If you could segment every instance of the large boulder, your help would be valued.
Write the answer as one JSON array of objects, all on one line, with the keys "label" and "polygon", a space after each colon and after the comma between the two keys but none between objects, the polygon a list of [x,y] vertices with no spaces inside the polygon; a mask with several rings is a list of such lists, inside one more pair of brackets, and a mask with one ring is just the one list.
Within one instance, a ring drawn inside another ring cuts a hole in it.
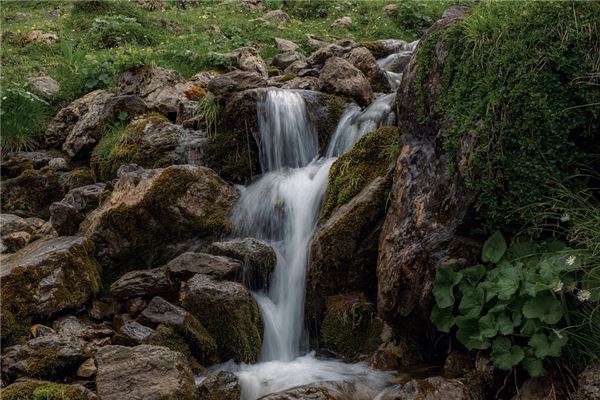
[{"label": "large boulder", "polygon": [[209,375],[200,382],[196,389],[196,392],[199,400],[241,400],[241,388],[238,377],[234,373],[226,371],[220,371]]},{"label": "large boulder", "polygon": [[264,242],[254,238],[243,238],[241,239],[234,239],[222,242],[216,242],[211,244],[208,251],[214,254],[233,258],[239,260],[243,263],[242,270],[242,278],[244,283],[250,288],[254,290],[269,288],[269,279],[277,264],[277,257],[275,252],[271,246]]},{"label": "large boulder", "polygon": [[187,280],[196,274],[202,274],[207,275],[217,280],[230,280],[235,281],[240,280],[242,273],[242,263],[232,258],[202,253],[186,252],[171,260],[165,267],[171,277],[181,280]]},{"label": "large boulder", "polygon": [[78,231],[79,225],[85,218],[88,213],[98,207],[100,203],[100,198],[106,187],[105,183],[98,183],[96,184],[83,186],[70,190],[61,201],[57,202],[51,204],[49,209],[50,215],[50,223],[53,229],[60,235],[73,235]]},{"label": "large boulder", "polygon": [[2,257],[0,270],[1,288],[3,294],[2,309],[2,338],[6,338],[15,333],[27,318],[35,316],[46,317],[67,309],[79,307],[98,291],[100,286],[100,266],[93,257],[94,245],[90,240],[82,237],[67,236],[44,240],[39,240],[13,254]]},{"label": "large boulder", "polygon": [[257,304],[249,291],[239,283],[223,281],[218,282],[205,275],[198,274],[182,285],[180,299],[183,307],[194,314],[217,342],[220,356],[222,360],[233,359],[237,362],[252,363],[256,361],[261,348],[263,327]]},{"label": "large boulder", "polygon": [[368,104],[372,96],[372,90],[369,82],[363,73],[349,62],[339,57],[329,57],[319,75],[319,86],[322,91],[352,98],[358,103],[363,106]]},{"label": "large boulder", "polygon": [[104,400],[141,399],[152,400],[173,399],[190,400],[194,398],[195,383],[193,374],[183,355],[162,346],[140,345],[132,348],[120,346],[106,346],[100,349],[96,355],[96,360],[98,368],[96,382],[98,396]]},{"label": "large boulder", "polygon": [[228,73],[215,77],[208,82],[208,89],[219,99],[223,99],[231,97],[233,94],[247,90],[267,86],[267,78],[255,72],[241,71],[233,71]]},{"label": "large boulder", "polygon": [[116,182],[110,197],[97,209],[87,216],[80,228],[80,233],[90,238],[97,244],[98,256],[107,266],[144,264],[148,265],[159,264],[170,255],[166,250],[172,245],[193,238],[210,238],[224,233],[229,230],[228,216],[232,205],[238,194],[235,188],[222,180],[210,169],[197,166],[184,165],[158,169],[131,168],[130,172],[125,171]]},{"label": "large boulder", "polygon": [[118,96],[110,92],[102,90],[96,90],[76,100],[58,112],[47,128],[44,137],[46,147],[61,147],[71,157],[77,158],[87,156],[99,139],[106,124],[110,122],[121,112],[126,112],[131,116],[145,112],[147,107],[143,100],[137,96],[127,95]]},{"label": "large boulder", "polygon": [[356,47],[342,57],[348,61],[365,75],[369,80],[374,91],[377,92],[382,92],[386,93],[390,91],[390,86],[386,75],[379,66],[375,58],[367,48],[363,47]]}]

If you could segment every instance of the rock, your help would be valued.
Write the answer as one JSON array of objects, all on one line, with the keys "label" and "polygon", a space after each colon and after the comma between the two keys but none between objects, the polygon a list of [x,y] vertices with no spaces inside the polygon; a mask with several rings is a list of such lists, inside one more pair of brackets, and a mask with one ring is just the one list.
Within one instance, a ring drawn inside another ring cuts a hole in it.
[{"label": "rock", "polygon": [[367,359],[368,364],[373,368],[383,370],[409,370],[423,360],[423,353],[422,348],[418,347],[418,343],[402,334],[393,331],[391,327],[384,322],[380,337],[381,344],[377,350]]},{"label": "rock", "polygon": [[[320,382],[299,386],[279,392],[266,395],[260,398],[260,400],[341,400],[359,398],[363,399],[376,397],[377,391],[358,383],[327,381]],[[359,392],[362,397],[356,397]]]},{"label": "rock", "polygon": [[158,169],[147,170],[139,168],[123,173],[116,182],[110,197],[97,209],[87,216],[81,225],[80,232],[93,240],[97,244],[97,256],[106,263],[104,271],[106,278],[116,273],[110,266],[144,264],[148,265],[164,262],[163,258],[169,257],[168,246],[193,238],[207,238],[227,232],[229,228],[228,216],[232,205],[238,195],[236,189],[219,178],[214,171],[204,167],[184,165]]},{"label": "rock", "polygon": [[236,260],[231,258],[202,253],[186,252],[177,257],[169,262],[165,267],[169,274],[179,280],[187,280],[196,274],[205,274],[217,280],[231,280],[233,281],[240,280],[242,276],[242,263]]},{"label": "rock", "polygon": [[47,218],[49,214],[49,207],[52,202],[60,200],[64,195],[64,191],[60,183],[60,173],[53,169],[48,167],[44,167],[39,170],[27,169],[22,172],[18,177],[9,179],[3,179],[0,183],[0,191],[2,212],[16,214],[23,217],[29,217],[34,216],[43,218]]},{"label": "rock", "polygon": [[465,400],[470,399],[467,387],[461,381],[454,379],[449,379],[436,376],[423,379],[413,379],[395,390],[389,392],[381,398],[384,400],[418,400],[422,399],[435,400]]},{"label": "rock", "polygon": [[4,20],[5,19],[7,21],[21,21],[21,22],[25,21],[29,18],[29,14],[22,12],[16,12],[16,13],[9,15],[5,16]]},{"label": "rock", "polygon": [[[239,0],[241,4],[245,8],[250,11],[261,11],[264,9],[264,5],[261,0]],[[238,0],[233,0],[234,2]]]},{"label": "rock", "polygon": [[[295,61],[288,65],[284,71],[285,74],[298,74],[302,72],[303,71],[307,70],[308,65],[305,61],[300,60],[296,61]],[[317,71],[316,77],[318,77],[318,73]],[[307,75],[302,75],[305,76]]]},{"label": "rock", "polygon": [[303,55],[295,51],[286,51],[288,52],[281,53],[275,56],[272,61],[272,65],[282,70],[284,70],[294,62],[306,62],[306,57]]},{"label": "rock", "polygon": [[344,46],[338,44],[326,44],[322,46],[317,50],[311,54],[307,60],[308,65],[313,68],[321,69],[327,61],[329,59],[332,57],[343,57],[347,53],[352,50],[352,48],[357,46],[357,44],[353,42],[343,42]]},{"label": "rock", "polygon": [[374,91],[386,93],[390,91],[390,86],[386,74],[381,70],[374,57],[368,49],[364,47],[357,47],[352,49],[349,53],[346,53],[343,57],[364,74],[369,80]]},{"label": "rock", "polygon": [[32,92],[44,98],[49,99],[53,99],[57,95],[60,90],[60,86],[58,82],[49,76],[39,76],[41,77],[31,78],[27,83]]},{"label": "rock", "polygon": [[125,305],[127,312],[130,316],[135,317],[146,308],[147,304],[145,300],[141,297],[137,297],[126,300]]},{"label": "rock", "polygon": [[412,52],[403,51],[401,52],[392,54],[385,58],[382,63],[382,68],[388,71],[397,73],[401,73],[409,63],[412,56]]},{"label": "rock", "polygon": [[363,106],[369,103],[372,95],[372,90],[370,85],[363,73],[347,61],[338,57],[330,57],[325,64],[319,76],[319,86],[321,91],[334,94],[353,98],[356,102]]},{"label": "rock", "polygon": [[125,274],[110,286],[110,291],[111,295],[119,299],[127,299],[142,296],[147,297],[151,296],[168,294],[174,291],[174,287],[163,269],[159,268],[153,269],[132,271]]},{"label": "rock", "polygon": [[276,254],[272,247],[264,242],[254,238],[245,238],[241,239],[235,239],[223,242],[218,242],[212,243],[208,250],[210,253],[230,257],[244,262],[242,272],[243,280],[252,290],[267,289],[269,286],[269,279],[276,266],[277,262]]},{"label": "rock", "polygon": [[40,229],[44,222],[43,220],[36,218],[29,218],[25,219],[13,214],[0,214],[0,237],[2,242],[6,247],[3,252],[10,253],[15,252],[24,247],[31,241],[33,235]]},{"label": "rock", "polygon": [[26,246],[31,240],[31,234],[24,232],[15,232],[2,236],[2,241],[6,248],[4,252],[11,253],[16,251]]},{"label": "rock", "polygon": [[93,178],[92,173],[90,168],[86,166],[81,166],[69,171],[62,173],[59,177],[59,183],[63,192],[67,193],[69,191],[73,189],[88,185],[91,185],[95,183]]},{"label": "rock", "polygon": [[396,4],[389,4],[383,7],[383,11],[388,15],[394,15],[396,12],[398,8],[398,5]]},{"label": "rock", "polygon": [[78,318],[74,316],[66,316],[58,319],[53,322],[53,329],[63,336],[68,337],[79,337],[86,328],[89,325]]},{"label": "rock", "polygon": [[83,221],[87,213],[98,207],[100,201],[100,197],[104,191],[106,186],[103,182],[95,184],[83,186],[70,190],[60,202],[53,203],[50,207],[50,223],[59,235],[72,235],[76,233],[79,228],[79,224]]},{"label": "rock", "polygon": [[57,8],[56,8],[52,10],[51,10],[44,15],[44,19],[45,18],[50,20],[55,19],[65,14],[63,12],[61,9]]},{"label": "rock", "polygon": [[232,60],[234,65],[241,70],[244,71],[258,74],[259,75],[266,79],[268,76],[267,70],[268,68],[265,62],[261,57],[257,50],[252,47],[243,47],[235,50],[232,54]]},{"label": "rock", "polygon": [[318,90],[319,86],[319,82],[318,78],[309,76],[307,77],[297,77],[285,82],[281,87],[283,89],[309,90],[314,91]]},{"label": "rock", "polygon": [[210,80],[217,76],[221,75],[221,73],[217,71],[211,70],[207,71],[202,71],[196,74],[190,78],[189,82],[196,86],[204,88],[206,88]]},{"label": "rock", "polygon": [[120,306],[114,302],[109,303],[100,301],[96,299],[94,299],[88,311],[89,316],[95,320],[112,319],[113,316],[119,312]]},{"label": "rock", "polygon": [[204,378],[196,388],[196,394],[199,400],[241,400],[241,386],[238,378],[234,373],[227,371],[218,371],[220,372],[213,373]]},{"label": "rock", "polygon": [[28,169],[40,169],[48,165],[49,161],[55,157],[47,151],[33,151],[29,152],[23,151],[18,152],[6,153],[1,154],[2,159],[0,165],[3,179],[17,177],[24,171]]},{"label": "rock", "polygon": [[100,289],[100,267],[93,257],[94,244],[86,238],[71,236],[45,240],[39,240],[16,252],[2,258],[0,273],[2,293],[5,296],[2,303],[2,338],[6,338],[27,318],[34,316],[48,316],[64,310],[81,306]]},{"label": "rock", "polygon": [[[517,395],[513,396],[512,400],[529,400],[548,399],[554,397],[556,392],[552,381],[547,378],[530,378],[521,384]],[[584,397],[588,400],[594,399],[591,397]]]},{"label": "rock", "polygon": [[116,89],[117,95],[135,95],[144,98],[165,87],[173,86],[179,83],[185,83],[184,79],[179,73],[174,70],[157,67],[141,67],[131,69],[125,72],[119,77]]},{"label": "rock", "polygon": [[106,346],[100,349],[96,355],[97,371],[96,383],[98,396],[104,400],[138,399],[157,400],[169,398],[174,399],[193,399],[195,386],[193,374],[185,359],[181,354],[160,346],[140,345],[132,348],[120,346]]},{"label": "rock", "polygon": [[281,51],[285,52],[292,51],[296,51],[300,46],[293,42],[289,40],[280,38],[274,38],[277,48]]},{"label": "rock", "polygon": [[136,3],[140,5],[143,8],[150,11],[155,10],[164,10],[165,8],[165,0],[136,0]]},{"label": "rock", "polygon": [[283,11],[279,9],[277,10],[273,10],[266,13],[263,18],[269,21],[273,21],[282,24],[289,22],[290,18],[288,14]]},{"label": "rock", "polygon": [[119,328],[117,336],[113,339],[113,344],[128,345],[132,345],[147,344],[151,342],[152,338],[156,336],[157,332],[151,328],[134,321],[127,321]]},{"label": "rock", "polygon": [[56,378],[62,376],[68,376],[74,373],[79,365],[90,355],[90,351],[82,339],[54,334],[39,337],[29,340],[25,345],[17,345],[3,349],[2,362],[2,375],[12,380],[17,377],[25,376],[36,378]]},{"label": "rock", "polygon": [[35,399],[41,398],[46,399],[62,399],[85,400],[97,400],[98,398],[93,392],[81,385],[75,384],[62,384],[51,382],[27,379],[22,381],[15,382],[2,390],[2,400],[12,400]]},{"label": "rock", "polygon": [[88,379],[92,377],[96,374],[97,370],[94,359],[93,358],[89,358],[83,362],[78,368],[76,372],[76,376],[82,378]]},{"label": "rock", "polygon": [[352,18],[349,16],[345,16],[335,20],[331,25],[332,28],[336,29],[349,27],[352,23]]},{"label": "rock", "polygon": [[221,360],[233,359],[237,362],[254,363],[260,351],[262,339],[262,322],[257,304],[248,290],[238,283],[230,282],[218,282],[205,275],[198,274],[182,285],[180,299],[183,307],[194,315],[208,331],[217,342],[219,353]]},{"label": "rock", "polygon": [[35,338],[48,335],[56,334],[56,332],[51,328],[47,326],[40,324],[34,324],[30,329],[30,336],[31,338]]},{"label": "rock", "polygon": [[579,374],[578,379],[578,388],[574,398],[577,400],[596,400],[600,399],[600,364],[592,364],[587,366],[583,372]]},{"label": "rock", "polygon": [[96,90],[74,101],[64,108],[60,110],[50,123],[44,135],[45,144],[49,147],[61,147],[71,157],[83,157],[92,149],[99,139],[104,126],[121,112],[127,112],[131,117],[145,112],[147,107],[143,100],[136,96],[117,96],[112,93],[102,90]]},{"label": "rock", "polygon": [[392,54],[404,51],[412,52],[416,46],[416,42],[409,43],[403,40],[395,39],[385,39],[381,40],[361,42],[360,45],[367,48],[373,55],[376,59],[380,59],[388,56]]},{"label": "rock", "polygon": [[247,90],[266,86],[267,82],[265,77],[257,73],[244,71],[233,71],[228,73],[218,76],[210,80],[208,84],[208,88],[217,98],[222,99],[231,97],[233,94]]},{"label": "rock", "polygon": [[466,13],[470,10],[470,7],[464,6],[454,6],[449,8],[444,11],[441,18],[443,19],[452,18],[463,18]]},{"label": "rock", "polygon": [[24,34],[21,40],[21,45],[26,46],[32,43],[39,43],[52,44],[58,41],[58,36],[53,33],[45,33],[40,30],[33,30]]},{"label": "rock", "polygon": [[48,164],[50,168],[52,168],[56,170],[64,171],[69,169],[67,162],[64,158],[60,157],[56,157],[56,158],[51,159]]}]

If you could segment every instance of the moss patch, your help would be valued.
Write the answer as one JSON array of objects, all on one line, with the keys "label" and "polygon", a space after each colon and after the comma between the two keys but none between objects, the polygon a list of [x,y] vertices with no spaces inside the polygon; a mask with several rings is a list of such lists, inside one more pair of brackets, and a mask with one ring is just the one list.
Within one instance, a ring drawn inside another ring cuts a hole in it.
[{"label": "moss patch", "polygon": [[85,390],[72,385],[62,384],[40,381],[28,381],[15,383],[2,390],[1,397],[4,400],[87,400],[91,398]]},{"label": "moss patch", "polygon": [[30,169],[24,170],[18,177],[2,181],[0,193],[3,212],[15,214],[24,217],[30,217],[34,216],[46,219],[49,217],[49,207],[51,203],[62,199],[64,192],[59,181],[60,173],[49,167],[44,167],[38,170]]},{"label": "moss patch", "polygon": [[217,172],[220,176],[229,181],[237,183],[248,183],[253,175],[260,173],[260,168],[258,148],[254,139],[251,133],[240,130],[224,130],[215,133],[210,136],[205,155],[205,160],[208,166]]},{"label": "moss patch", "polygon": [[339,157],[332,166],[329,173],[329,183],[326,196],[326,200],[321,213],[321,218],[326,219],[340,206],[348,202],[376,177],[385,175],[390,164],[395,158],[399,150],[398,142],[399,138],[399,129],[395,127],[383,127],[364,136],[353,146],[351,150]]},{"label": "moss patch", "polygon": [[355,292],[330,297],[327,301],[327,309],[321,330],[321,336],[323,343],[327,348],[339,353],[349,360],[357,360],[360,355],[366,355],[374,352],[382,342],[380,337],[383,327],[383,322],[377,317],[375,307],[362,293]]}]

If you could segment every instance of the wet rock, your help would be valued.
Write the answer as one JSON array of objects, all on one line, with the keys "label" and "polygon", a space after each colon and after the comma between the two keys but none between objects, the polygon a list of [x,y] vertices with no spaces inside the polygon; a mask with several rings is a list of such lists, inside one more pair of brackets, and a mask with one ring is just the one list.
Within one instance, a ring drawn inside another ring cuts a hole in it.
[{"label": "wet rock", "polygon": [[83,340],[77,338],[58,335],[46,335],[29,340],[26,344],[9,347],[3,350],[2,363],[2,375],[11,380],[23,376],[38,378],[54,378],[62,376],[67,376],[75,372],[78,366],[90,355],[90,351]]},{"label": "wet rock", "polygon": [[80,306],[86,302],[90,296],[99,290],[100,267],[93,257],[94,246],[92,242],[82,237],[68,236],[45,240],[39,240],[18,251],[3,258],[0,272],[2,292],[4,296],[2,304],[2,338],[12,333],[24,319],[34,316],[48,316],[63,310]]},{"label": "wet rock", "polygon": [[97,256],[106,263],[105,277],[115,276],[115,270],[110,266],[143,264],[150,265],[165,262],[163,258],[169,257],[168,246],[191,238],[200,239],[221,234],[229,230],[228,216],[232,205],[238,194],[235,188],[222,180],[210,169],[197,166],[184,165],[158,169],[147,170],[140,168],[131,168],[119,177],[109,198],[97,209],[87,216],[81,225],[80,232],[94,241],[98,247]]},{"label": "wet rock", "polygon": [[271,246],[264,242],[254,238],[245,238],[241,239],[235,239],[223,242],[213,242],[209,248],[209,253],[230,257],[242,261],[243,265],[242,273],[244,282],[253,290],[264,289],[269,288],[269,278],[274,270],[277,263],[277,258],[275,252]]},{"label": "wet rock", "polygon": [[202,253],[186,252],[177,257],[169,262],[165,267],[169,274],[179,280],[187,280],[196,274],[205,274],[217,280],[239,280],[242,274],[242,263],[236,260],[231,258]]},{"label": "wet rock", "polygon": [[33,30],[24,34],[21,40],[21,45],[26,46],[33,43],[37,43],[52,44],[57,42],[59,38],[56,34],[52,33],[46,33],[40,30]]},{"label": "wet rock", "polygon": [[353,98],[358,104],[363,105],[369,104],[372,94],[372,90],[369,82],[362,72],[347,61],[338,57],[330,57],[326,62],[319,76],[319,89],[325,92]]},{"label": "wet rock", "polygon": [[332,28],[336,29],[345,28],[349,27],[352,23],[352,18],[349,16],[345,16],[335,20],[331,25]]},{"label": "wet rock", "polygon": [[101,135],[101,131],[107,122],[111,120],[121,112],[127,112],[131,117],[143,113],[146,109],[146,104],[138,96],[117,96],[110,92],[102,90],[96,90],[78,99],[59,111],[49,125],[44,135],[45,144],[49,147],[61,147],[71,157],[78,157],[85,156],[94,147]]},{"label": "wet rock", "polygon": [[50,215],[50,223],[59,235],[73,235],[78,231],[80,223],[84,220],[87,214],[99,206],[101,194],[104,192],[106,185],[103,183],[83,186],[70,190],[60,202],[56,202],[51,205],[49,209]]},{"label": "wet rock", "polygon": [[147,326],[141,324],[135,321],[127,321],[119,328],[118,333],[113,340],[113,344],[126,345],[132,345],[147,344],[151,342],[152,338],[156,336],[157,332],[153,329]]},{"label": "wet rock", "polygon": [[387,370],[405,370],[413,367],[421,361],[422,363],[424,353],[415,341],[408,337],[394,332],[390,326],[384,323],[380,336],[381,344],[377,350],[367,359],[368,365],[376,369]]},{"label": "wet rock", "polygon": [[410,61],[413,52],[403,51],[401,52],[392,54],[386,58],[384,63],[382,67],[387,71],[398,73],[402,73]]},{"label": "wet rock", "polygon": [[39,76],[41,77],[31,78],[27,83],[32,92],[44,98],[48,99],[52,99],[57,95],[60,90],[60,84],[55,80],[49,76]]},{"label": "wet rock", "polygon": [[288,52],[281,53],[275,56],[272,61],[272,65],[282,70],[284,70],[294,62],[306,62],[306,57],[303,55],[295,51],[286,51]]},{"label": "wet rock", "polygon": [[578,389],[575,395],[575,400],[596,400],[600,399],[600,364],[592,364],[587,366],[583,372],[579,374],[578,379]]},{"label": "wet rock", "polygon": [[275,42],[278,49],[285,52],[290,51],[296,51],[300,46],[293,42],[289,40],[280,38],[274,38]]},{"label": "wet rock", "polygon": [[0,165],[3,178],[13,178],[18,176],[27,169],[40,169],[45,166],[47,166],[50,160],[54,158],[54,156],[48,152],[44,151],[33,151],[29,152],[23,151],[18,152],[6,153],[1,154],[2,159]]},{"label": "wet rock", "polygon": [[60,183],[60,173],[53,169],[48,167],[44,167],[40,170],[26,169],[17,178],[3,179],[0,183],[0,191],[2,212],[16,214],[23,217],[29,217],[34,216],[43,218],[47,218],[49,213],[49,207],[52,202],[60,200],[64,195],[64,191]]},{"label": "wet rock", "polygon": [[96,360],[98,368],[96,382],[98,396],[104,400],[120,400],[126,398],[134,399],[157,400],[169,398],[176,399],[193,399],[195,386],[193,374],[185,359],[181,354],[159,346],[142,345],[131,348],[120,346],[106,346],[100,349],[96,355]]},{"label": "wet rock", "polygon": [[382,40],[362,42],[361,41],[360,45],[367,48],[373,55],[377,59],[389,56],[389,55],[403,51],[408,51],[412,52],[416,46],[416,42],[409,43],[403,40],[395,39],[384,39]]},{"label": "wet rock", "polygon": [[238,377],[234,373],[226,371],[220,371],[209,375],[203,379],[201,383],[196,387],[196,394],[199,400],[241,400],[241,388]]},{"label": "wet rock", "polygon": [[247,90],[266,86],[267,82],[265,77],[257,73],[245,71],[233,71],[228,73],[218,76],[210,80],[208,84],[208,88],[218,99],[228,98],[232,96],[233,94]]},{"label": "wet rock", "polygon": [[273,10],[266,13],[263,18],[266,20],[271,21],[282,24],[288,22],[289,22],[290,18],[288,14],[281,10]]},{"label": "wet rock", "polygon": [[395,390],[383,396],[382,400],[417,400],[421,399],[436,400],[465,400],[470,399],[468,389],[461,381],[453,379],[448,379],[441,377],[431,377],[423,379],[413,379]]},{"label": "wet rock", "polygon": [[256,361],[261,347],[263,327],[258,307],[250,292],[239,283],[229,282],[218,282],[205,275],[198,274],[182,285],[180,297],[182,306],[196,317],[217,342],[219,353],[221,360],[233,359],[237,362],[251,363]]},{"label": "wet rock", "polygon": [[174,291],[174,287],[166,274],[165,270],[161,268],[153,268],[155,269],[131,271],[122,276],[110,286],[110,292],[113,297],[120,299],[127,299],[141,296],[145,297],[168,294]]},{"label": "wet rock", "polygon": [[99,399],[94,393],[83,386],[78,384],[62,384],[37,380],[27,379],[16,382],[2,390],[2,399],[9,400],[38,399],[37,398],[52,399],[94,400]]}]

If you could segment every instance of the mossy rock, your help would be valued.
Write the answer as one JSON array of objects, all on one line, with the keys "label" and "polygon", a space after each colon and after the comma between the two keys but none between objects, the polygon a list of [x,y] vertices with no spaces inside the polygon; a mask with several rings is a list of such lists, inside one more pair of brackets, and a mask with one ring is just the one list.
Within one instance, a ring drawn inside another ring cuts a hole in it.
[{"label": "mossy rock", "polygon": [[60,178],[60,182],[64,192],[66,193],[73,189],[83,186],[94,184],[94,180],[91,169],[88,167],[78,167],[64,174]]},{"label": "mossy rock", "polygon": [[321,338],[325,347],[344,356],[348,361],[354,361],[365,355],[369,355],[375,351],[381,343],[381,334],[383,327],[383,323],[377,316],[375,307],[362,293],[354,292],[330,297],[327,301],[327,308],[321,331]]},{"label": "mossy rock", "polygon": [[210,135],[205,155],[205,161],[208,166],[215,171],[222,177],[228,181],[239,183],[245,183],[249,182],[253,175],[260,173],[259,152],[258,148],[251,132],[243,130],[221,130]]},{"label": "mossy rock", "polygon": [[326,219],[339,207],[346,203],[362,190],[365,186],[379,176],[384,176],[399,150],[399,129],[395,127],[382,127],[364,136],[353,146],[351,150],[339,157],[332,166],[329,173],[329,182],[326,195],[326,200],[321,213],[321,218]]},{"label": "mossy rock", "polygon": [[31,381],[17,382],[3,389],[0,397],[4,400],[90,400],[97,398],[94,394],[81,386],[65,384],[61,384],[50,382],[29,380]]},{"label": "mossy rock", "polygon": [[361,46],[367,48],[373,55],[376,59],[379,59],[384,57],[390,54],[389,50],[384,44],[379,41],[365,41],[360,43]]},{"label": "mossy rock", "polygon": [[174,351],[177,351],[185,356],[193,372],[197,374],[203,372],[205,369],[193,353],[186,339],[178,331],[175,327],[161,324],[156,328],[156,333],[147,344],[166,347]]}]

